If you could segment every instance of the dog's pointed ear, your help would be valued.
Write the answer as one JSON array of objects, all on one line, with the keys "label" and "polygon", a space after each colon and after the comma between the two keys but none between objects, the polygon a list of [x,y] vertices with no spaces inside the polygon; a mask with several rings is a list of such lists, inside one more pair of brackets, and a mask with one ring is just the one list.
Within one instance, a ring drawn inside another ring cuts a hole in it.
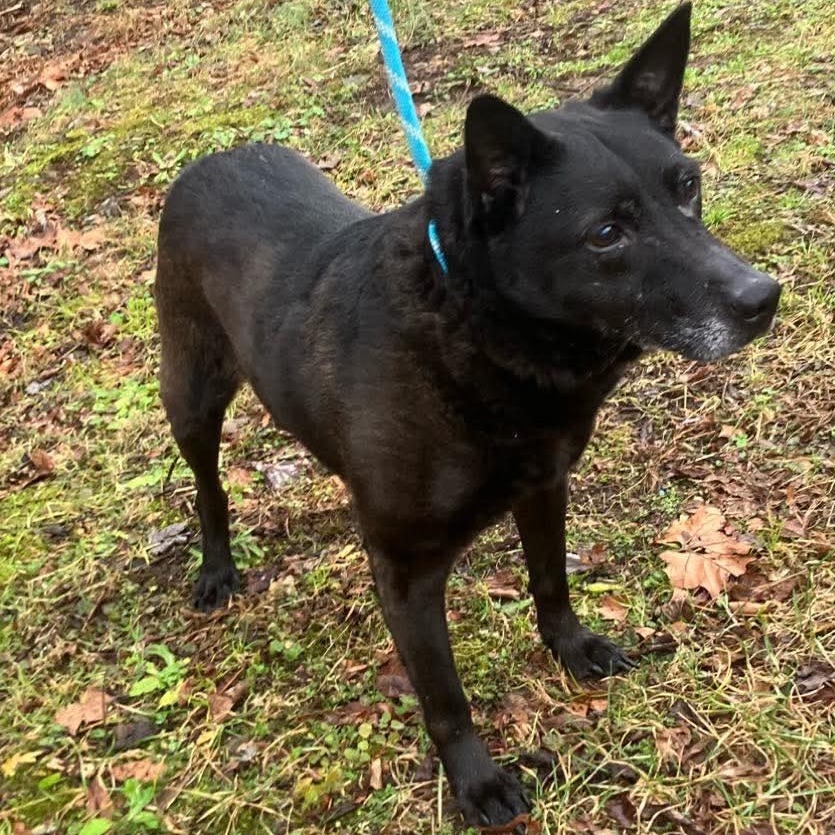
[{"label": "dog's pointed ear", "polygon": [[596,92],[591,98],[590,103],[604,109],[621,109],[636,108],[644,111],[664,133],[673,134],[675,130],[679,102],[690,45],[690,23],[692,6],[690,2],[684,2],[673,11],[640,48],[608,86]]},{"label": "dog's pointed ear", "polygon": [[476,224],[490,234],[495,234],[523,213],[531,169],[550,140],[529,121],[521,112],[501,99],[491,95],[480,95],[472,101],[467,111],[465,127],[465,151],[467,178]]}]

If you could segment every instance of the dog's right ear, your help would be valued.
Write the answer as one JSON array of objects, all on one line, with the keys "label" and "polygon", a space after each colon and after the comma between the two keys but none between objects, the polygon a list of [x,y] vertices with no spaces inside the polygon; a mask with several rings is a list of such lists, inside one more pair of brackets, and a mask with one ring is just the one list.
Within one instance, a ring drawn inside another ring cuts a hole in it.
[{"label": "dog's right ear", "polygon": [[501,99],[491,95],[480,95],[472,101],[467,111],[465,127],[465,147],[467,179],[477,227],[489,234],[496,234],[523,213],[531,168],[549,141],[521,112]]}]

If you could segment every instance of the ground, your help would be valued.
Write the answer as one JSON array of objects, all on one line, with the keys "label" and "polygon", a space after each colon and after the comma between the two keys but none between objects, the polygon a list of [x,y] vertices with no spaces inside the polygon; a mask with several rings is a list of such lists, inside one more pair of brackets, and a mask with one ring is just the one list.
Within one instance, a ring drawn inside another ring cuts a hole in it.
[{"label": "ground", "polygon": [[[166,186],[189,159],[248,140],[286,141],[329,172],[344,190],[377,210],[396,205],[419,188],[386,91],[367,6],[346,0],[151,0],[8,0],[0,5],[0,588],[0,833],[374,833],[453,833],[461,828],[379,613],[345,489],[268,421],[251,395],[241,395],[224,430],[223,460],[233,504],[234,550],[246,573],[246,592],[211,617],[192,612],[189,591],[198,561],[193,482],[173,447],[158,400],[158,348],[151,291],[157,218]],[[835,830],[835,576],[832,559],[835,468],[835,24],[829,0],[699,1],[679,137],[704,164],[707,225],[784,285],[775,331],[723,363],[703,366],[660,355],[643,362],[604,410],[596,437],[573,479],[569,537],[584,570],[572,575],[574,599],[586,623],[614,635],[641,664],[631,675],[584,687],[563,675],[537,639],[517,535],[509,522],[485,533],[462,560],[451,581],[449,608],[457,659],[481,729],[497,757],[518,773],[537,804],[530,832],[655,832],[831,835]],[[672,6],[671,2],[400,1],[393,7],[431,148],[441,154],[458,144],[467,97],[487,88],[528,109],[552,105],[590,89],[618,65]],[[682,575],[681,553],[713,574]]]}]

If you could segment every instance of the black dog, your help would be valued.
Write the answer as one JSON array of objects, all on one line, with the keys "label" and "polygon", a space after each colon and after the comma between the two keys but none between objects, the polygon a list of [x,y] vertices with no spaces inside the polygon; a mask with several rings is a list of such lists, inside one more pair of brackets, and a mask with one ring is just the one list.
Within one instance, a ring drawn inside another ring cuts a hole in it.
[{"label": "black dog", "polygon": [[[161,220],[156,291],[162,341],[162,396],[177,444],[196,476],[204,557],[195,592],[195,605],[204,610],[224,603],[240,579],[230,554],[227,501],[218,476],[218,449],[224,410],[243,381],[248,381],[274,417],[351,487],[385,617],[421,702],[426,723],[467,821],[477,824],[503,824],[529,808],[518,782],[494,764],[476,734],[451,653],[445,617],[444,585],[455,558],[483,528],[511,509],[523,543],[542,637],[558,659],[578,678],[628,670],[632,664],[614,644],[580,625],[569,603],[565,569],[566,477],[589,439],[599,405],[631,364],[647,349],[671,349],[696,360],[713,360],[737,350],[769,328],[780,294],[775,281],[748,267],[702,226],[699,168],[682,154],[672,137],[689,45],[689,4],[674,12],[611,83],[587,100],[529,118],[493,96],[478,97],[467,109],[464,150],[434,164],[426,196],[379,217],[346,199],[321,173],[290,149],[255,145],[212,156],[192,165],[171,188]],[[428,220],[435,219],[450,270],[444,275],[426,239]]]}]

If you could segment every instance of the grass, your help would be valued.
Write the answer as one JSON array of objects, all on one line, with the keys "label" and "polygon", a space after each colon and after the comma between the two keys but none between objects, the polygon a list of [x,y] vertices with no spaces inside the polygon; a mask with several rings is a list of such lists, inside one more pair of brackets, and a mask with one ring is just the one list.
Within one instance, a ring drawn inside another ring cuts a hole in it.
[{"label": "grass", "polygon": [[[0,833],[276,832],[449,833],[461,830],[410,696],[381,693],[394,650],[380,617],[345,491],[268,421],[250,394],[236,402],[222,454],[234,507],[234,547],[251,588],[226,611],[204,618],[188,608],[189,584],[198,563],[193,483],[174,451],[157,399],[157,346],[151,291],[155,227],[164,188],[190,159],[249,140],[282,141],[335,166],[330,173],[344,190],[377,209],[395,205],[418,189],[385,89],[369,17],[362,3],[246,0],[141,4],[132,0],[50,1],[0,17],[0,45],[6,70],[0,103],[38,107],[41,115],[5,130],[0,167],[0,251],[44,232],[44,222],[104,234],[97,247],[48,249],[0,268],[0,656],[5,674],[0,681]],[[614,832],[831,833],[835,822],[835,729],[831,693],[804,699],[794,682],[804,664],[835,662],[833,537],[835,308],[835,27],[827,1],[746,4],[701,0],[695,11],[694,54],[682,114],[684,144],[704,162],[708,225],[785,286],[776,332],[736,357],[707,369],[666,356],[649,357],[610,402],[572,484],[571,547],[607,557],[592,573],[572,579],[577,609],[589,625],[613,634],[643,657],[635,674],[587,689],[567,680],[538,643],[517,536],[508,523],[486,532],[463,559],[450,584],[451,629],[462,676],[483,732],[497,756],[517,770],[535,799],[542,832]],[[548,107],[591,88],[625,58],[670,7],[658,0],[613,4],[401,1],[394,6],[430,142],[438,154],[457,145],[466,99],[480,89],[493,89],[525,108]],[[732,600],[675,602],[655,541],[671,520],[701,499],[716,505],[755,541],[756,572],[773,583],[790,577],[795,588],[783,601],[745,613]],[[54,720],[92,686],[114,697],[104,717],[71,735]],[[153,532],[185,520],[192,540],[161,555],[148,546]],[[295,465],[296,479],[274,493],[262,473],[279,461]],[[22,83],[64,63],[68,68],[54,90]],[[605,621],[601,602],[613,594],[628,608],[623,622]],[[496,599],[495,573],[520,594]]]}]

